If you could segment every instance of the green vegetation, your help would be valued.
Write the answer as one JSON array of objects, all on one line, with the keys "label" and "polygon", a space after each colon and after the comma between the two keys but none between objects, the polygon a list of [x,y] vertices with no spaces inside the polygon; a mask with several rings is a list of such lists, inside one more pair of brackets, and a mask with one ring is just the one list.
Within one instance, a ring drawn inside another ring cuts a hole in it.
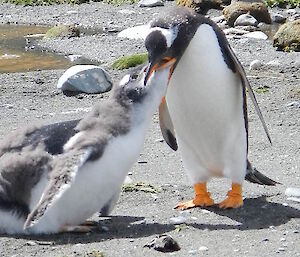
[{"label": "green vegetation", "polygon": [[45,35],[44,38],[50,39],[53,38],[64,38],[79,37],[80,35],[80,33],[79,28],[74,25],[58,25],[48,30]]},{"label": "green vegetation", "polygon": [[124,56],[117,59],[112,65],[113,68],[118,70],[127,69],[131,67],[135,67],[136,66],[147,62],[148,58],[148,54],[146,53],[138,53],[140,54],[135,54],[128,56]]},{"label": "green vegetation", "polygon": [[265,0],[265,3],[270,7],[275,7],[275,6],[283,8],[289,7],[290,8],[300,7],[300,0]]},{"label": "green vegetation", "polygon": [[138,183],[131,184],[127,184],[123,185],[122,190],[124,192],[137,192],[139,191],[147,193],[158,193],[158,189],[157,189],[153,186],[151,184],[147,184],[142,182],[138,182]]},{"label": "green vegetation", "polygon": [[261,87],[258,87],[255,91],[258,93],[265,93],[269,92],[269,88],[271,87],[265,86]]}]

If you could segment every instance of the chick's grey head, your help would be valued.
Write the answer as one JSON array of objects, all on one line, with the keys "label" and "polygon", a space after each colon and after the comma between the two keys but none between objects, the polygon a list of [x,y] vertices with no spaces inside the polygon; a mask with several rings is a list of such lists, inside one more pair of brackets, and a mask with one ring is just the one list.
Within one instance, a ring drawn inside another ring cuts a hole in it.
[{"label": "chick's grey head", "polygon": [[149,75],[146,84],[145,81],[145,73],[147,69],[147,66],[143,67],[140,71],[136,70],[124,76],[119,83],[119,87],[121,94],[127,98],[127,99],[133,103],[141,103],[147,98],[159,97],[163,97],[166,91],[167,86],[169,77],[172,67],[174,63],[173,61],[168,61],[163,63],[160,67],[156,67],[156,69]]}]

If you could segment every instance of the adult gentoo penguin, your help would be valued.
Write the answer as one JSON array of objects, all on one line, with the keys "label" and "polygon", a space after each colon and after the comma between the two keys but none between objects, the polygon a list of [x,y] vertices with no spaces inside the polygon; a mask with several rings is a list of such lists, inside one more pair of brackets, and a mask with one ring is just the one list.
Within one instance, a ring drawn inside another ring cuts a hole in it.
[{"label": "adult gentoo penguin", "polygon": [[0,144],[0,232],[11,233],[29,233],[33,234],[72,231],[86,232],[90,228],[82,224],[88,218],[101,209],[107,212],[111,210],[117,199],[123,182],[128,171],[137,159],[143,143],[146,130],[152,115],[158,107],[166,91],[170,69],[175,60],[170,60],[162,63],[144,86],[144,72],[134,81],[128,76],[115,86],[109,99],[96,106],[89,115],[80,121],[76,120],[35,128],[29,128],[23,131],[15,133]]},{"label": "adult gentoo penguin", "polygon": [[162,101],[159,109],[161,130],[165,140],[173,150],[177,150],[177,143],[180,150],[185,168],[194,186],[195,198],[185,203],[180,203],[177,207],[185,209],[197,206],[210,206],[215,203],[207,190],[206,183],[209,178],[216,176],[226,177],[232,180],[232,189],[227,193],[228,197],[218,205],[222,208],[235,208],[243,205],[242,192],[242,184],[245,177],[252,182],[261,184],[274,185],[276,182],[266,177],[253,168],[247,158],[248,148],[248,128],[246,94],[247,90],[261,120],[266,133],[271,143],[269,134],[256,100],[243,68],[231,48],[223,32],[209,19],[190,10],[182,8],[176,8],[168,14],[164,14],[150,23],[151,30],[145,40],[145,45],[149,54],[149,64],[145,82],[161,61],[176,58],[176,62],[170,78],[166,100]]}]

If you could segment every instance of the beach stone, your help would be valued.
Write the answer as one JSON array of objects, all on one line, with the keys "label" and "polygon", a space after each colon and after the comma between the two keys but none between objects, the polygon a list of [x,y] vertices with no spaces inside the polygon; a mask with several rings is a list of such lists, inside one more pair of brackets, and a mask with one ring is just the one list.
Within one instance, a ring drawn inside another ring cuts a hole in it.
[{"label": "beach stone", "polygon": [[276,33],[273,38],[273,46],[278,48],[276,49],[279,50],[288,52],[292,51],[299,52],[300,50],[300,19],[294,21],[288,22],[282,25]]},{"label": "beach stone", "polygon": [[258,22],[252,15],[248,14],[243,14],[241,15],[236,19],[234,23],[234,27],[239,26],[257,26],[258,24]]},{"label": "beach stone", "polygon": [[230,4],[230,0],[177,0],[176,2],[178,6],[182,6],[194,9],[197,13],[203,14],[205,15],[209,9],[222,9],[222,6]]},{"label": "beach stone", "polygon": [[112,86],[112,81],[110,77],[106,71],[99,66],[91,65],[75,65],[70,68],[60,77],[58,81],[57,88],[64,92],[69,91],[73,92],[96,93],[101,93],[106,92],[110,90]]},{"label": "beach stone", "polygon": [[179,245],[171,236],[164,234],[158,236],[145,245],[143,246],[145,247],[152,248],[157,251],[164,252],[172,252],[181,250]]},{"label": "beach stone", "polygon": [[151,7],[164,6],[164,2],[161,0],[141,0],[140,2],[139,0],[138,6],[141,7]]},{"label": "beach stone", "polygon": [[282,15],[278,13],[271,13],[271,16],[272,22],[277,23],[284,23],[286,21],[286,17],[285,17]]},{"label": "beach stone", "polygon": [[[285,195],[289,197],[299,197],[300,199],[300,188],[290,188],[292,187],[288,188],[285,190]],[[298,105],[300,106],[300,104],[298,101]]]},{"label": "beach stone", "polygon": [[58,25],[52,28],[47,31],[44,37],[45,39],[62,38],[67,38],[78,37],[80,36],[80,32],[79,28],[75,25]]},{"label": "beach stone", "polygon": [[182,224],[186,222],[186,218],[182,216],[177,216],[179,217],[174,217],[170,218],[170,223],[176,225]]},{"label": "beach stone", "polygon": [[267,7],[264,3],[260,3],[256,2],[255,3],[241,2],[236,2],[232,3],[223,9],[223,13],[229,26],[233,26],[235,21],[239,16],[243,14],[247,14],[247,13],[254,17],[258,22],[264,22],[270,24],[272,21]]},{"label": "beach stone", "polygon": [[135,39],[142,39],[144,40],[147,36],[149,32],[150,27],[148,26],[150,25],[138,25],[140,26],[131,27],[124,30],[119,33],[118,32],[118,37],[124,38]]},{"label": "beach stone", "polygon": [[250,63],[249,70],[256,70],[262,67],[263,65],[263,63],[259,60],[255,59],[257,60],[254,60]]},{"label": "beach stone", "polygon": [[267,40],[268,38],[268,36],[264,33],[260,31],[253,31],[255,32],[251,32],[243,35],[241,36],[254,39],[263,40]]}]

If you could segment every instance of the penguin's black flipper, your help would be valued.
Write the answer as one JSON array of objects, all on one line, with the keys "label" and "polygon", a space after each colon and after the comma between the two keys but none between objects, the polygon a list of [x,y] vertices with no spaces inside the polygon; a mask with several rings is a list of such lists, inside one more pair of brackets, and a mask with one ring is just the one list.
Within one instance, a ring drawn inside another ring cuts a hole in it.
[{"label": "penguin's black flipper", "polygon": [[229,44],[227,44],[227,49],[229,54],[234,62],[237,69],[241,77],[243,86],[248,90],[248,93],[254,105],[256,111],[259,117],[269,141],[272,144],[271,138],[267,127],[262,114],[260,108],[258,104],[254,93],[247,78],[246,74],[243,67],[237,58],[235,54]]},{"label": "penguin's black flipper", "polygon": [[258,184],[263,185],[275,186],[276,184],[280,184],[280,183],[273,180],[264,175],[255,168],[254,169],[248,159],[247,162],[247,170],[245,178],[247,181]]},{"label": "penguin's black flipper", "polygon": [[165,99],[163,99],[159,107],[159,121],[162,134],[164,139],[169,146],[175,151],[178,149],[177,141],[175,135],[174,127],[168,110],[167,104]]}]

